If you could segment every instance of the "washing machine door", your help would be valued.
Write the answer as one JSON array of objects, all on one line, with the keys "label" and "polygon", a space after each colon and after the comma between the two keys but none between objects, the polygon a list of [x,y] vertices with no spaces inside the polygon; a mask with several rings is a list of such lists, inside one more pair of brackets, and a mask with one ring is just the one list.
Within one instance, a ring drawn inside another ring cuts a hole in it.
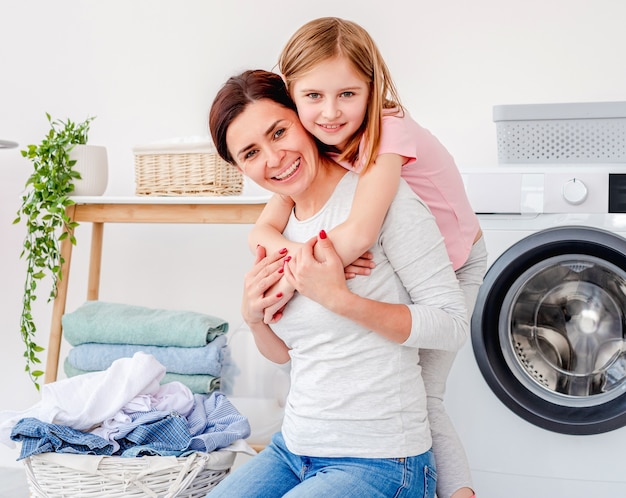
[{"label": "washing machine door", "polygon": [[500,400],[515,413],[529,422],[554,432],[569,434],[595,434],[610,431],[626,425],[626,344],[624,340],[626,300],[626,239],[606,231],[589,227],[557,227],[532,234],[512,246],[497,259],[488,271],[479,293],[472,321],[472,345],[479,368],[488,385]]}]

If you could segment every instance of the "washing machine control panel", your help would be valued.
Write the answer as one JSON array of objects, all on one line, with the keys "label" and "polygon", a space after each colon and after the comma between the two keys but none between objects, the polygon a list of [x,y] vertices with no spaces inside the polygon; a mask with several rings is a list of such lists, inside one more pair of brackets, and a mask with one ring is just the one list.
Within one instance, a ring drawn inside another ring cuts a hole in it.
[{"label": "washing machine control panel", "polygon": [[608,175],[595,173],[591,171],[565,172],[549,172],[544,174],[544,213],[570,213],[574,212],[597,213],[606,213],[608,209]]},{"label": "washing machine control panel", "polygon": [[503,167],[461,171],[468,196],[475,211],[480,214],[497,213],[501,214],[548,213],[626,213],[626,166],[609,169],[594,165],[583,167],[551,167],[530,166],[517,169]]}]

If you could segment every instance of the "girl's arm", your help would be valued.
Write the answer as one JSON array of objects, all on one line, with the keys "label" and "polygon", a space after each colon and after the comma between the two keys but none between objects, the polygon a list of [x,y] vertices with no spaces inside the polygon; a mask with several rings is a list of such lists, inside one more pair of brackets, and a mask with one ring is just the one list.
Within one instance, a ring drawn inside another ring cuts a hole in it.
[{"label": "girl's arm", "polygon": [[397,154],[387,153],[378,156],[376,160],[365,173],[360,176],[349,216],[346,221],[329,231],[329,235],[337,252],[345,266],[353,262],[371,248],[378,236],[388,209],[397,191],[400,179],[401,169],[405,161],[404,157]]},{"label": "girl's arm", "polygon": [[[343,223],[332,229],[329,234],[345,268],[366,253],[376,240],[390,204],[396,193],[400,179],[401,168],[405,160],[403,156],[389,153],[380,155],[367,171],[360,176],[357,188],[348,219]],[[258,244],[266,247],[271,252],[287,247],[289,254],[294,254],[302,245],[288,240],[282,235],[293,206],[293,201],[288,197],[275,194],[264,208],[249,236],[249,246],[253,252]]]},{"label": "girl's arm", "polygon": [[289,253],[294,253],[301,245],[288,240],[282,234],[293,208],[294,204],[290,197],[277,194],[274,194],[270,199],[262,211],[250,233],[248,239],[250,249],[254,254],[258,245],[265,246],[270,254],[283,248],[287,248]]}]

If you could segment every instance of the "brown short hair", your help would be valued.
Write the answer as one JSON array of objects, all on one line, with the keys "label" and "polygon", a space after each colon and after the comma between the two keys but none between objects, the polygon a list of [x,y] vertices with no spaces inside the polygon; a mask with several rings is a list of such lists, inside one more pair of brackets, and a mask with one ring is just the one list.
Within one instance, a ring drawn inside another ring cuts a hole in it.
[{"label": "brown short hair", "polygon": [[218,153],[227,162],[235,165],[235,161],[229,151],[226,142],[226,133],[232,122],[246,109],[249,104],[262,99],[268,99],[296,112],[296,107],[287,90],[283,80],[279,75],[266,70],[248,70],[238,75],[229,78],[216,95],[209,112],[209,130]]}]

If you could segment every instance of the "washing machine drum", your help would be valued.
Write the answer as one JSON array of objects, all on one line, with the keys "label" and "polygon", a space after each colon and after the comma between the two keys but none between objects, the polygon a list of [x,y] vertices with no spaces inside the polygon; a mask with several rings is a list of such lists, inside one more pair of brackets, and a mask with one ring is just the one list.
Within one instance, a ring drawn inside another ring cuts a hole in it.
[{"label": "washing machine drum", "polygon": [[501,401],[514,412],[529,422],[555,432],[570,434],[595,434],[610,431],[626,425],[626,345],[624,338],[626,327],[626,239],[606,231],[589,227],[559,227],[534,233],[513,245],[496,260],[487,273],[479,293],[472,320],[472,344],[477,363],[488,385]]}]

